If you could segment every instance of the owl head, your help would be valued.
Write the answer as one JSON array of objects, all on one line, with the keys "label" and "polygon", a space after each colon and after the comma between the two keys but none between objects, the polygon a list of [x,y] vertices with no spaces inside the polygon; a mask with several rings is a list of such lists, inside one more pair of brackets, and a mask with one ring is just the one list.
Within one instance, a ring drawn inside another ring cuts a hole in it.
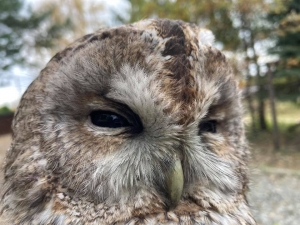
[{"label": "owl head", "polygon": [[242,110],[237,82],[224,55],[211,45],[213,38],[212,32],[184,22],[162,19],[153,19],[113,28],[103,29],[83,37],[53,57],[23,96],[13,121],[13,142],[8,152],[5,167],[5,184],[2,196],[2,210],[13,224],[186,224],[254,224],[245,196],[247,189],[247,166],[248,152],[242,120]]}]

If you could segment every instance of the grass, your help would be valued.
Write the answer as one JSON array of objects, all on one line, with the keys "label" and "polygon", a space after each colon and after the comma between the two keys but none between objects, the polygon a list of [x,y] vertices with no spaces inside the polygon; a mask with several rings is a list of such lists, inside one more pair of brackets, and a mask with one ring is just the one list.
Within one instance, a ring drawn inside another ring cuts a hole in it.
[{"label": "grass", "polygon": [[268,129],[267,131],[257,131],[253,132],[250,128],[250,116],[246,113],[245,118],[246,127],[248,131],[247,134],[250,144],[252,151],[253,159],[253,163],[259,166],[264,167],[277,167],[289,169],[300,170],[300,125],[297,126],[295,125],[300,123],[300,105],[291,102],[283,101],[285,102],[279,101],[276,104],[277,116],[278,124],[280,135],[280,141],[281,147],[279,151],[273,151],[272,120],[269,105],[267,101],[266,118]]}]

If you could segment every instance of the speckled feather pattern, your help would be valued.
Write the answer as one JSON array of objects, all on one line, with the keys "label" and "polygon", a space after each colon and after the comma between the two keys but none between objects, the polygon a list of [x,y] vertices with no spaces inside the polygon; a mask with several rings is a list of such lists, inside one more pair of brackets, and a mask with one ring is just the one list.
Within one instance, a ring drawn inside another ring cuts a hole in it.
[{"label": "speckled feather pattern", "polygon": [[[212,34],[206,30],[185,22],[162,19],[153,19],[113,28],[103,29],[79,39],[64,50],[56,54],[29,87],[22,98],[13,122],[13,141],[6,155],[4,188],[1,193],[1,212],[9,224],[52,224],[56,225],[71,224],[150,224],[255,225],[245,196],[248,186],[248,175],[247,163],[249,154],[242,121],[242,108],[237,83],[224,55],[209,43],[213,38]],[[93,126],[88,115],[95,110],[103,110],[116,112],[129,119],[137,115],[143,127],[141,132],[124,128],[113,129]],[[173,154],[180,154],[184,180],[184,185],[181,200],[175,208],[171,208],[165,185]],[[217,120],[217,133],[199,133],[199,122],[208,120]]]}]

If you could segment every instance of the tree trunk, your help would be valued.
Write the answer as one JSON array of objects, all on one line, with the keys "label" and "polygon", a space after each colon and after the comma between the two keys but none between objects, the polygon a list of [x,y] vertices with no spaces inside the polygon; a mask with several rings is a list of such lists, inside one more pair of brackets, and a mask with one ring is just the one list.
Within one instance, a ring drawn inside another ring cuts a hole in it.
[{"label": "tree trunk", "polygon": [[269,94],[270,104],[272,117],[273,127],[272,125],[273,137],[273,143],[275,151],[280,149],[280,138],[277,121],[277,117],[275,103],[275,93],[273,83],[273,78],[272,74],[271,65],[268,65],[268,70],[267,74],[268,80]]},{"label": "tree trunk", "polygon": [[255,109],[253,103],[252,93],[250,93],[251,82],[250,81],[250,76],[248,72],[246,80],[246,89],[245,98],[247,102],[247,104],[251,119],[251,129],[252,131],[256,131],[256,125],[255,120],[256,122]]},{"label": "tree trunk", "polygon": [[259,95],[258,93],[258,99],[259,103],[258,106],[259,122],[259,126],[261,130],[267,130],[267,126],[265,116],[265,103],[264,99],[261,98],[260,100]]},{"label": "tree trunk", "polygon": [[[250,21],[245,18],[245,15],[241,14],[242,28],[243,30],[248,32],[249,34],[242,37],[242,39],[244,46],[245,53],[247,58],[248,70],[249,75],[250,75],[249,68],[250,63],[254,64],[256,68],[255,83],[258,88],[258,92],[256,94],[258,106],[257,108],[257,112],[259,123],[259,129],[262,130],[267,130],[267,127],[265,115],[265,105],[263,92],[264,92],[263,88],[264,86],[263,77],[261,76],[260,69],[258,62],[258,58],[257,53],[254,46],[255,44],[254,35],[250,25]],[[248,104],[250,111],[254,110],[254,108],[251,102],[253,100],[249,99],[248,100]],[[253,51],[253,56],[249,57],[247,53],[248,49]],[[252,119],[255,120],[255,114],[254,112],[252,116],[251,114]],[[255,127],[255,121],[251,126]]]},{"label": "tree trunk", "polygon": [[250,31],[250,46],[253,51],[254,56],[253,57],[253,62],[255,65],[257,73],[256,76],[256,84],[258,87],[257,99],[258,103],[258,112],[259,124],[259,128],[262,130],[267,130],[267,127],[265,113],[265,109],[264,92],[263,87],[264,89],[264,81],[262,76],[261,75],[260,71],[260,67],[258,63],[258,58],[254,45],[254,39],[252,31]]},{"label": "tree trunk", "polygon": [[[250,71],[249,70],[250,58],[247,53],[248,48],[249,48],[247,40],[246,40],[245,37],[241,38],[242,41],[245,54],[246,61],[247,67],[246,81],[245,90],[245,98],[247,102],[248,110],[250,114],[251,120],[251,129],[252,131],[256,131],[256,123],[255,108],[253,104],[253,102],[252,93],[250,93],[251,81]],[[247,22],[242,15],[241,20],[242,21],[244,26],[248,25],[247,24]]]}]

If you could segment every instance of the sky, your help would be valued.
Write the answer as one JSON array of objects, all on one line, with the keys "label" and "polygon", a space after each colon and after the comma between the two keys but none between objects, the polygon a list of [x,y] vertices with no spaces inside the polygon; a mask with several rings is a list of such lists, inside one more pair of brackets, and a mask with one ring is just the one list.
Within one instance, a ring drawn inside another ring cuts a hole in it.
[{"label": "sky", "polygon": [[[41,64],[41,68],[33,69],[25,69],[21,67],[16,66],[6,74],[4,76],[10,77],[9,84],[4,87],[0,87],[0,108],[4,106],[8,106],[10,108],[14,110],[17,106],[22,95],[25,91],[29,85],[36,77],[39,73],[39,72],[43,67]],[[129,3],[124,0],[86,0],[86,4],[91,4],[96,1],[102,3],[105,9],[105,11],[99,16],[106,22],[109,27],[115,25],[113,19],[112,13],[113,11],[118,13],[124,17],[126,17],[126,11],[129,7]],[[34,10],[37,5],[44,0],[24,0],[31,5]],[[46,65],[47,58],[44,63]],[[70,0],[64,0],[67,1],[72,1]]]},{"label": "sky", "polygon": [[[6,76],[13,77],[10,81],[9,85],[4,87],[0,87],[0,107],[4,106],[8,106],[13,109],[15,109],[18,103],[21,96],[24,92],[30,83],[38,76],[39,72],[45,65],[52,55],[48,54],[45,58],[39,59],[35,58],[34,53],[31,61],[40,61],[41,63],[40,68],[32,69],[25,69],[19,66],[14,67]],[[106,21],[107,26],[112,26],[116,25],[114,20],[112,12],[116,12],[126,18],[127,14],[126,13],[130,6],[126,0],[85,0],[86,4],[92,4],[96,2],[102,3],[105,10],[98,16],[102,21]],[[266,61],[273,61],[274,56],[269,56],[266,51],[267,50],[262,47],[267,46],[265,43],[257,43],[257,45],[264,44],[261,46],[255,46],[257,51],[260,56],[259,59],[262,66]],[[43,0],[24,0],[29,4],[31,4],[33,11]],[[250,67],[250,73],[255,76],[256,73],[255,66]],[[261,67],[263,73],[267,68]],[[61,0],[51,0],[54,1],[63,1]],[[214,46],[218,48],[217,43]],[[73,1],[71,0],[62,0],[65,1]]]}]

